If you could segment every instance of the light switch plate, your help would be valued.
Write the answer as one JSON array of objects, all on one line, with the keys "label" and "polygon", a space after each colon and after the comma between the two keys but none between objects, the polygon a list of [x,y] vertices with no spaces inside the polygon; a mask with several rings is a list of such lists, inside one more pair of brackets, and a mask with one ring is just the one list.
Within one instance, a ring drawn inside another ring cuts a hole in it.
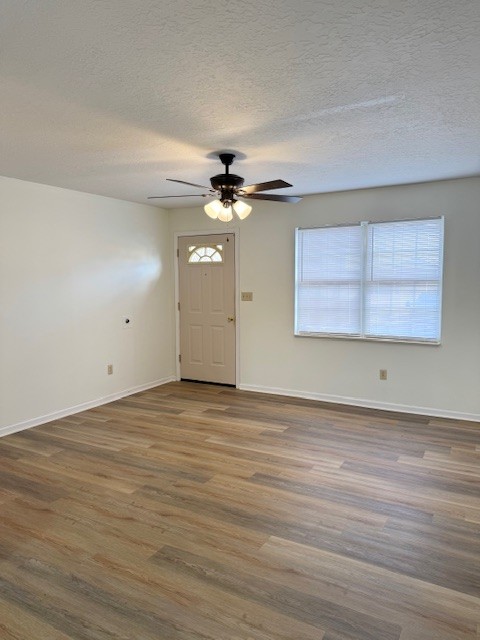
[{"label": "light switch plate", "polygon": [[241,301],[253,301],[253,292],[246,292],[242,291],[241,294]]}]

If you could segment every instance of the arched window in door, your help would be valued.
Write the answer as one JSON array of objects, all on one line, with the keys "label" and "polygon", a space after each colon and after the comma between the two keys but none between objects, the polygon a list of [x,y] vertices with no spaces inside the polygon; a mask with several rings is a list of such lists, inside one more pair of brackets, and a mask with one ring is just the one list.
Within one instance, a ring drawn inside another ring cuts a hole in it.
[{"label": "arched window in door", "polygon": [[223,244],[218,244],[216,245],[193,245],[188,247],[188,263],[219,263],[223,262]]}]

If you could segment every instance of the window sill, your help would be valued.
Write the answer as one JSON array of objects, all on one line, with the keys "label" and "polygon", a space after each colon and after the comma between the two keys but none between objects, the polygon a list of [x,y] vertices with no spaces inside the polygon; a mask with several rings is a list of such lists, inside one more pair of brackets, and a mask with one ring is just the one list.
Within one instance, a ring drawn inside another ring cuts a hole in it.
[{"label": "window sill", "polygon": [[294,333],[294,337],[320,338],[348,340],[371,342],[382,342],[419,345],[440,346],[442,341],[436,340],[415,339],[409,338],[382,337],[380,336],[367,336],[327,333],[304,332]]}]

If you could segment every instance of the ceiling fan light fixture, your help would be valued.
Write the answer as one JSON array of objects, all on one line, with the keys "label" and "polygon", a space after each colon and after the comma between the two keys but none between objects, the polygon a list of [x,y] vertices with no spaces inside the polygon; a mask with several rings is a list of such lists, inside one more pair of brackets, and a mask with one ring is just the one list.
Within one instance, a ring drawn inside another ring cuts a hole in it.
[{"label": "ceiling fan light fixture", "polygon": [[224,208],[220,200],[216,199],[208,203],[204,206],[204,211],[210,218],[215,219],[219,218],[219,215],[223,212]]},{"label": "ceiling fan light fixture", "polygon": [[246,203],[238,200],[238,201],[234,201],[233,208],[236,214],[240,220],[243,220],[248,217],[252,210],[252,207]]}]

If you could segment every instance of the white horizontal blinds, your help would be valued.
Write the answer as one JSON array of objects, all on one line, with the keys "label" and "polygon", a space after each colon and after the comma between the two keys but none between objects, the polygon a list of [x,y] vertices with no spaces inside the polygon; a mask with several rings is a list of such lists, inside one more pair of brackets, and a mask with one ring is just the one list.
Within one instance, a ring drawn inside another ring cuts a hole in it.
[{"label": "white horizontal blinds", "polygon": [[439,342],[441,329],[441,300],[443,257],[443,218],[410,220],[297,230],[296,297],[295,334],[324,334]]},{"label": "white horizontal blinds", "polygon": [[440,337],[441,284],[443,245],[443,218],[369,224],[366,261],[364,298],[365,302],[364,315],[364,332],[366,337],[389,337],[438,341]]},{"label": "white horizontal blinds", "polygon": [[297,230],[296,316],[296,333],[330,333],[352,335],[358,335],[360,331],[360,312],[362,261],[362,234],[360,225],[333,227]]}]

